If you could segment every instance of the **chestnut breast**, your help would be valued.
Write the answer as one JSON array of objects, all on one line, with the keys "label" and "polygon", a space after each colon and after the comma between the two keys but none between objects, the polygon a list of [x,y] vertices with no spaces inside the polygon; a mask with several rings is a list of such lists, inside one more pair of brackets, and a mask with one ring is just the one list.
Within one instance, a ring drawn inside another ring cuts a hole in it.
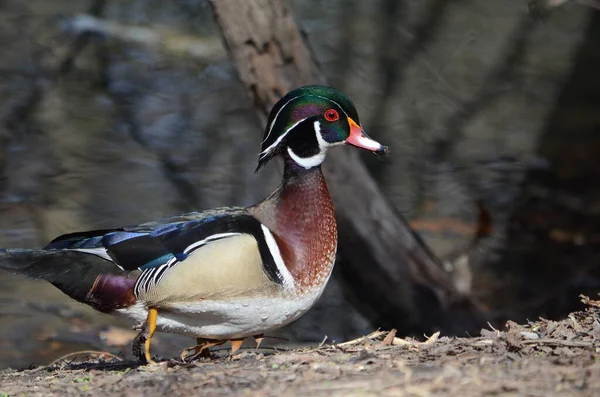
[{"label": "chestnut breast", "polygon": [[300,288],[307,289],[322,286],[328,279],[334,264],[337,245],[337,229],[333,205],[323,176],[320,169],[314,169],[286,180],[279,190],[266,200],[250,210],[252,213],[273,232],[285,264]]}]

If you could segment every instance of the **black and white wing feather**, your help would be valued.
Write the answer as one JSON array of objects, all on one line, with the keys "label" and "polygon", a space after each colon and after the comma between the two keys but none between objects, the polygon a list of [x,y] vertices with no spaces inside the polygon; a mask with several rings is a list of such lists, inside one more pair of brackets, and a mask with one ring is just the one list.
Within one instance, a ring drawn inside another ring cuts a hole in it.
[{"label": "black and white wing feather", "polygon": [[279,251],[272,235],[264,225],[242,208],[227,208],[199,213],[192,213],[134,226],[68,234],[58,237],[46,246],[45,250],[71,250],[95,255],[110,261],[124,271],[142,271],[135,285],[136,295],[142,291],[146,291],[158,283],[168,269],[186,260],[191,253],[212,242],[242,234],[254,236],[262,260],[265,273],[272,282],[283,284],[287,279]]}]

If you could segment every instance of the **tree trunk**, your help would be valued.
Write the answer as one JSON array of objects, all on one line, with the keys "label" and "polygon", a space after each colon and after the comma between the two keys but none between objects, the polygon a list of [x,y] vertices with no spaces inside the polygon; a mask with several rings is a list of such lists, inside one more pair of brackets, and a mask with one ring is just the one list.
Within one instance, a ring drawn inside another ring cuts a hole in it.
[{"label": "tree trunk", "polygon": [[[382,325],[403,323],[404,329],[423,324],[422,312],[438,312],[456,293],[451,277],[386,199],[355,152],[351,150],[331,150],[324,166],[327,181],[336,207],[340,233],[339,245],[343,266],[344,281],[350,283],[366,313],[377,313],[374,319]],[[270,109],[280,97],[293,88],[309,84],[326,84],[326,80],[314,60],[296,24],[288,1],[276,0],[210,0],[211,6],[222,31],[226,45],[236,66],[240,79],[246,88],[264,125]],[[424,290],[434,297],[425,304],[417,296],[416,290]],[[435,326],[436,319],[429,326]],[[381,321],[387,317],[386,324]]]}]

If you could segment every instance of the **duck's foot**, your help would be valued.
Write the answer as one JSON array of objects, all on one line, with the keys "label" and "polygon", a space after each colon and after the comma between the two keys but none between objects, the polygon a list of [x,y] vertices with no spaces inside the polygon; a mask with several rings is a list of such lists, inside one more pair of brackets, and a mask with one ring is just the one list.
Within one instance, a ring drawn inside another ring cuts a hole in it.
[{"label": "duck's foot", "polygon": [[[214,340],[201,338],[197,338],[197,345],[184,349],[180,356],[181,360],[189,362],[201,357],[205,358],[209,358],[211,357],[209,348],[212,347],[221,345],[227,342],[226,340]],[[237,339],[230,339],[231,347],[230,356],[233,356],[240,348],[245,338],[239,338]],[[256,343],[257,350],[265,336],[262,333],[254,336]]]},{"label": "duck's foot", "polygon": [[244,340],[244,338],[239,338],[241,339],[232,339],[231,342],[231,351],[230,356],[233,356],[240,348]]},{"label": "duck's foot", "polygon": [[142,327],[140,332],[133,342],[132,353],[142,362],[152,365],[157,363],[151,359],[150,348],[151,340],[156,329],[157,313],[157,308],[150,308],[148,311],[147,319]]},{"label": "duck's foot", "polygon": [[254,335],[254,337],[256,344],[256,349],[258,349],[259,348],[261,344],[264,339],[264,334],[257,334],[259,335]]},{"label": "duck's foot", "polygon": [[182,351],[181,356],[182,361],[192,361],[200,357],[209,358],[211,357],[209,348],[212,347],[222,345],[227,341],[221,340],[214,340],[201,338],[197,338],[197,345],[192,347],[187,348]]}]

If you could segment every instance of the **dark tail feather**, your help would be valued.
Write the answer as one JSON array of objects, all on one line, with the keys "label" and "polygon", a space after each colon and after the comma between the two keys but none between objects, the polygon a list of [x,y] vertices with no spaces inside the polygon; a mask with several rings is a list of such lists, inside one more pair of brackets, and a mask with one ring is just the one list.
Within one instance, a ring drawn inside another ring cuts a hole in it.
[{"label": "dark tail feather", "polygon": [[132,293],[135,280],[127,277],[128,272],[122,271],[111,262],[92,254],[74,251],[55,250],[0,249],[0,269],[32,278],[47,280],[73,299],[90,305],[103,312],[109,312],[115,309],[129,306],[137,301]]}]

